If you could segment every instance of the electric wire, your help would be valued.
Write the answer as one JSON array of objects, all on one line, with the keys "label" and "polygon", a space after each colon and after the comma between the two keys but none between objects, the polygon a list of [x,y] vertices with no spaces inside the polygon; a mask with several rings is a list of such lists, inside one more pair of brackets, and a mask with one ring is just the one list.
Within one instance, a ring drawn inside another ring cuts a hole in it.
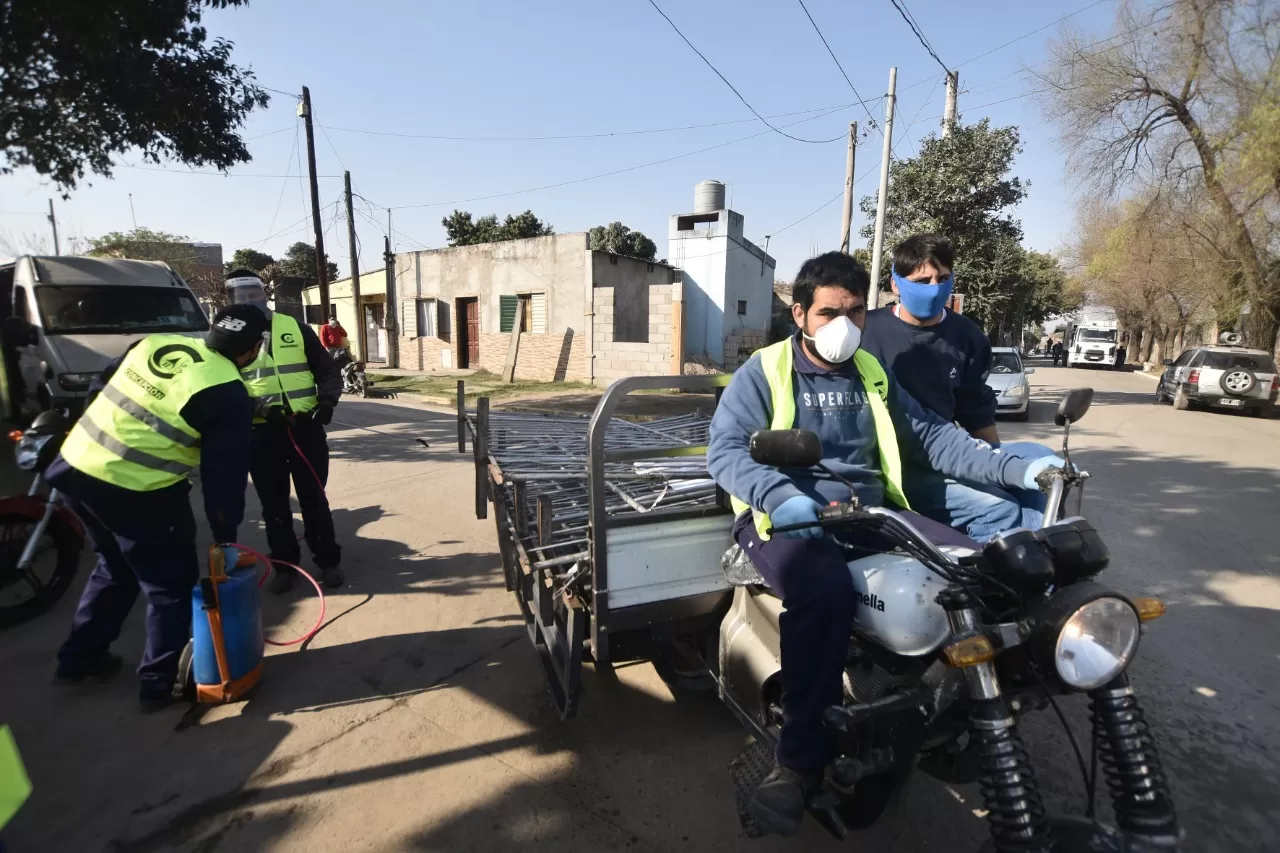
[{"label": "electric wire", "polygon": [[866,113],[870,121],[870,125],[872,129],[880,130],[880,125],[854,86],[821,30],[807,8],[803,0],[798,0],[800,6],[849,87]]},{"label": "electric wire", "polygon": [[920,43],[946,73],[951,71],[940,58],[935,50],[929,42],[914,19],[906,9],[904,0],[890,0],[891,4],[895,7],[906,22]]},{"label": "electric wire", "polygon": [[[293,148],[291,148],[285,171],[288,173],[282,183],[281,189],[274,212],[267,230],[269,235],[273,230],[278,216],[285,192],[289,185],[290,179],[292,175],[290,170],[293,164],[294,154],[297,153],[297,137],[295,133],[295,140]],[[259,249],[266,241],[270,237],[264,237],[264,239],[258,243],[255,249]]]},{"label": "electric wire", "polygon": [[694,53],[700,58],[757,118],[775,133],[798,142],[813,144],[825,144],[843,138],[845,134],[826,140],[818,140],[806,139],[789,134],[773,125],[748,102],[738,90],[693,44],[657,4],[654,0],[649,0],[651,5],[663,18]]}]

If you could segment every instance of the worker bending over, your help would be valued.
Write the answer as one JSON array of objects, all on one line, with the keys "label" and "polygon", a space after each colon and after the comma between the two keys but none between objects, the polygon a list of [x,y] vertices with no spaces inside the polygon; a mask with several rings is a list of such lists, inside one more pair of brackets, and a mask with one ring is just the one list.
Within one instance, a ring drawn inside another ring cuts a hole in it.
[{"label": "worker bending over", "polygon": [[243,513],[249,465],[252,407],[238,369],[256,358],[268,325],[263,315],[248,306],[232,306],[217,312],[206,341],[175,334],[154,334],[139,341],[92,382],[88,405],[46,474],[83,522],[98,559],[77,608],[70,635],[59,651],[55,683],[76,684],[91,676],[106,677],[120,668],[121,659],[110,651],[140,590],[147,599],[146,643],[139,668],[141,709],[157,711],[172,702],[181,653],[190,636],[192,590],[199,576],[195,520],[188,496],[192,485],[187,475],[199,464],[205,513],[215,542],[221,543],[228,567],[240,558],[234,544]]},{"label": "worker bending over", "polygon": [[[301,560],[300,547],[293,531],[293,515],[289,499],[291,478],[301,508],[305,539],[326,587],[341,587],[345,581],[331,512],[324,489],[330,464],[325,426],[329,424],[343,388],[339,370],[312,329],[289,316],[269,309],[263,282],[251,270],[232,271],[225,284],[231,304],[251,306],[269,320],[270,336],[256,359],[241,369],[241,376],[254,403],[250,474],[261,504],[271,558],[296,564]],[[296,571],[275,562],[270,590],[278,595],[290,591],[296,579]]]}]

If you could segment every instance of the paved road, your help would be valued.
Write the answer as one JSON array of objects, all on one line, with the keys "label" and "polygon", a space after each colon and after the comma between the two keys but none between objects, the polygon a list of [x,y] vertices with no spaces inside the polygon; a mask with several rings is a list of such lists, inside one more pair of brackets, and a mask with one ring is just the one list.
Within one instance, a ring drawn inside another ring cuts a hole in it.
[{"label": "paved road", "polygon": [[[673,697],[648,666],[627,666],[608,678],[588,672],[580,717],[561,724],[543,688],[541,673],[501,580],[491,525],[471,517],[471,471],[450,443],[453,418],[405,405],[356,401],[343,406],[332,434],[334,515],[347,546],[348,588],[328,599],[330,623],[305,649],[274,650],[263,685],[250,701],[191,717],[178,710],[148,718],[135,713],[130,678],[62,693],[47,685],[50,663],[73,604],[0,638],[0,721],[12,722],[38,788],[5,839],[15,851],[513,851],[792,851],[839,848],[813,825],[799,839],[750,842],[739,834],[725,767],[744,745],[743,733],[709,696]],[[1093,472],[1085,512],[1105,531],[1115,557],[1107,578],[1125,591],[1163,594],[1171,608],[1145,638],[1135,676],[1156,725],[1194,851],[1277,850],[1276,752],[1280,741],[1280,561],[1273,547],[1280,504],[1280,423],[1154,406],[1152,380],[1136,375],[1043,369],[1035,377],[1033,423],[1001,425],[1009,437],[1056,441],[1052,401],[1074,383],[1097,387],[1096,405],[1075,433],[1079,461]],[[922,778],[913,788],[904,815],[860,838],[861,848],[902,852],[976,849],[985,831],[976,788],[954,790]],[[1060,727],[1046,715],[1024,729],[1053,804],[1078,809],[1083,794]],[[301,593],[264,603],[269,630],[276,636],[297,634],[315,617],[315,601]],[[140,649],[137,613],[119,643],[129,657]],[[1084,708],[1073,700],[1067,714],[1083,732]],[[241,535],[261,545],[257,527]]]}]

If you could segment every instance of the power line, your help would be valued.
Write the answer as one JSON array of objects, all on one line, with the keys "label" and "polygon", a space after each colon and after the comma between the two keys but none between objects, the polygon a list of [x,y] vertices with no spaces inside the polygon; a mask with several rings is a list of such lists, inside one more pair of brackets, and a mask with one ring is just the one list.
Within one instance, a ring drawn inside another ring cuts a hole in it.
[{"label": "power line", "polygon": [[[278,216],[285,192],[288,187],[290,178],[292,177],[291,169],[293,165],[294,157],[298,147],[298,140],[295,132],[295,140],[294,145],[291,149],[286,166],[286,175],[283,181],[275,210],[267,230],[269,234],[273,230]],[[255,248],[259,249],[265,243],[268,238],[264,238]]]},{"label": "power line", "polygon": [[914,19],[906,9],[904,0],[890,0],[891,4],[895,7],[913,32],[921,44],[934,59],[943,69],[946,72],[951,71],[940,58],[921,30],[916,23]]},{"label": "power line", "polygon": [[871,128],[879,130],[879,124],[867,105],[859,94],[812,16],[806,6],[803,0],[798,0],[799,4],[842,75],[860,104],[862,105],[869,118]]},{"label": "power line", "polygon": [[662,16],[676,33],[722,81],[757,118],[774,132],[798,142],[813,144],[823,144],[846,138],[846,133],[827,140],[814,140],[797,137],[787,133],[772,124],[752,106],[716,67],[697,49],[658,5],[654,0],[648,0],[654,9]]},{"label": "power line", "polygon": [[[471,198],[419,204],[393,206],[388,209],[395,210],[444,206],[490,200],[572,185],[609,177],[658,165],[718,149],[769,134],[772,131],[766,130],[725,142],[642,164],[626,167],[608,172],[541,186]],[[787,127],[824,117],[840,110],[834,109],[827,113],[782,126]],[[837,138],[842,140],[846,138],[847,134]]]},{"label": "power line", "polygon": [[298,99],[302,98],[300,94],[296,92],[290,92],[254,83],[257,88],[270,92]]},{"label": "power line", "polygon": [[[838,194],[831,198],[809,213],[786,226],[773,232],[765,237],[769,238],[774,237],[794,227],[811,218],[844,196],[843,188]],[[881,167],[878,161],[877,164],[855,179],[855,184],[869,176],[872,172],[876,171]],[[766,238],[761,238],[757,242],[762,242]]]},{"label": "power line", "polygon": [[[230,173],[211,171],[181,170],[123,164],[115,164],[115,168],[120,168],[186,175],[209,176],[228,178],[258,178],[275,179],[294,176],[290,175],[247,173]],[[318,178],[331,178],[340,179],[342,175],[317,175]]]},{"label": "power line", "polygon": [[964,61],[957,66],[958,68],[983,58],[1040,32],[1063,22],[1096,6],[1111,2],[1111,0],[1094,0],[1096,1],[1056,20],[1021,35],[999,46]]},{"label": "power line", "polygon": [[[647,129],[571,134],[557,134],[516,136],[418,134],[330,126],[326,128],[340,132],[411,139],[450,141],[513,142],[596,139],[659,134],[704,129],[738,124],[755,123],[757,118],[710,122],[705,124],[687,125]],[[843,110],[853,107],[853,103],[842,104],[769,115],[769,119],[789,118],[794,116]],[[883,99],[883,95],[866,103],[873,105]]]}]

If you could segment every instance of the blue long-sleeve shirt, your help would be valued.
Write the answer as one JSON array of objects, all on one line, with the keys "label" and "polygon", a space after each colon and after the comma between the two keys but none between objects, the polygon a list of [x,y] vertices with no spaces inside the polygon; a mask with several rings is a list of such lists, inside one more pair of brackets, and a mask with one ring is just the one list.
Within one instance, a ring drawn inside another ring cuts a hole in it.
[{"label": "blue long-sleeve shirt", "polygon": [[[753,356],[736,374],[724,392],[712,422],[707,462],[710,474],[722,488],[756,508],[772,512],[790,497],[805,494],[823,504],[849,500],[850,488],[815,471],[778,469],[753,462],[749,450],[750,435],[757,430],[770,428],[772,417],[771,395],[759,356]],[[793,391],[796,403],[795,428],[813,430],[822,441],[825,466],[855,484],[859,501],[870,507],[884,504],[877,435],[865,387],[852,362],[832,371],[819,366],[807,358],[797,336],[793,337]],[[965,431],[923,407],[904,391],[889,370],[888,403],[903,460],[911,460],[958,479],[985,484],[1022,486],[1028,461],[995,452],[973,440]]]},{"label": "blue long-sleeve shirt", "polygon": [[[237,380],[205,388],[193,395],[179,412],[182,418],[201,435],[200,477],[205,511],[214,540],[220,543],[236,541],[237,528],[243,519],[250,458],[250,426],[252,419],[252,403],[243,382]],[[91,491],[101,500],[108,499],[111,491],[127,492],[73,468],[59,455],[45,472],[51,483],[73,494]],[[85,408],[110,379],[123,360],[123,356],[113,362],[91,382]],[[174,500],[186,501],[190,485],[184,480],[174,485],[147,494],[154,497],[172,491]]]},{"label": "blue long-sleeve shirt", "polygon": [[890,307],[868,312],[860,346],[892,370],[902,387],[923,406],[948,421],[954,421],[971,433],[995,424],[996,394],[985,384],[992,365],[992,351],[989,339],[975,323],[965,316],[947,310],[942,320],[932,326],[916,326],[901,320]]}]

